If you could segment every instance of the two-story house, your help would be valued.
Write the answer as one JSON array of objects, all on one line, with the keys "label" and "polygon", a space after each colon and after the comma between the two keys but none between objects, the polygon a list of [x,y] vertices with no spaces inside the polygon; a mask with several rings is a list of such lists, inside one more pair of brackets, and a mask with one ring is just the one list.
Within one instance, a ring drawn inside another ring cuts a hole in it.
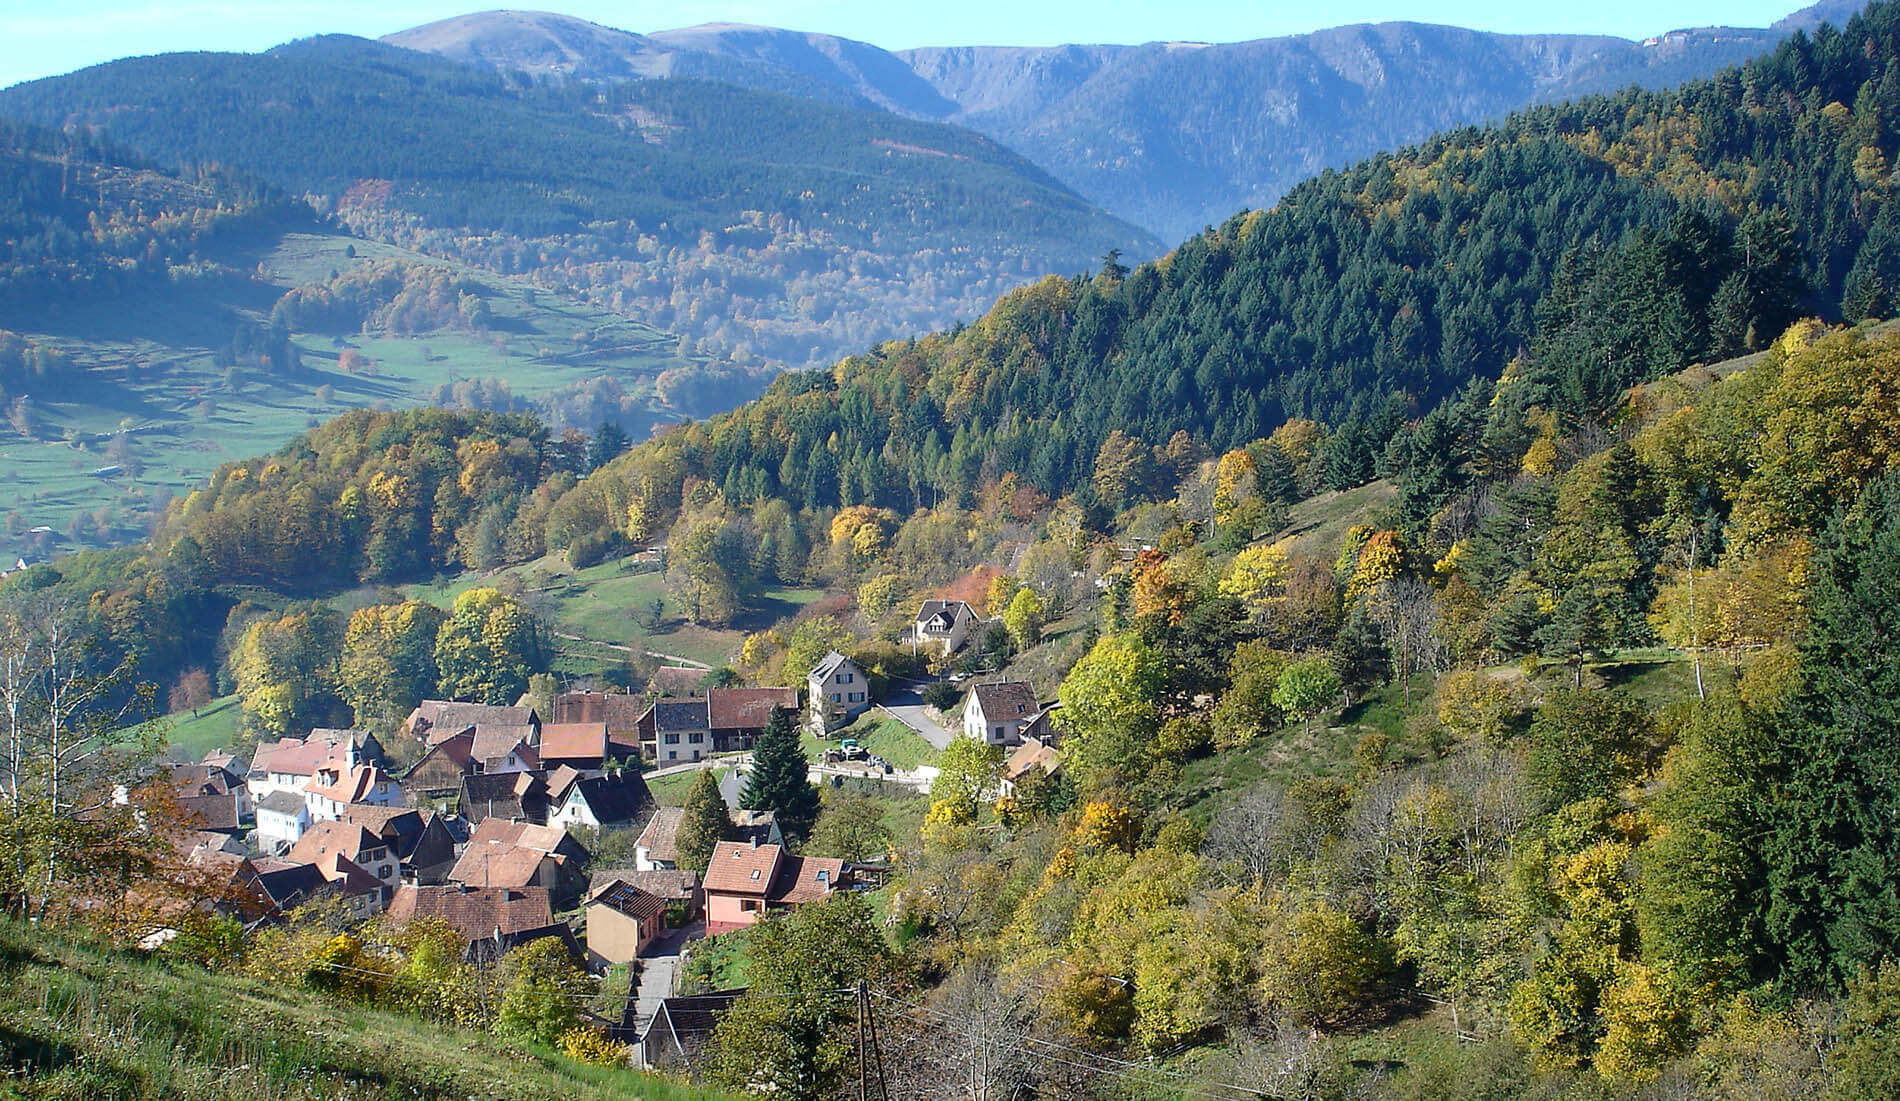
[{"label": "two-story house", "polygon": [[868,680],[862,668],[845,655],[832,650],[809,672],[807,680],[807,724],[815,733],[823,734],[851,723],[870,708],[871,704]]},{"label": "two-story house", "polygon": [[304,793],[310,821],[314,823],[339,820],[344,817],[344,809],[353,803],[382,807],[399,806],[404,800],[402,788],[390,775],[375,765],[359,765],[347,769],[340,767],[334,760],[320,766]]},{"label": "two-story house", "polygon": [[953,600],[927,600],[922,603],[912,628],[913,641],[920,647],[936,648],[946,658],[961,649],[984,620],[968,602]]},{"label": "two-story house", "polygon": [[709,936],[756,924],[768,914],[789,910],[824,897],[848,883],[842,860],[788,855],[780,845],[720,841],[714,849],[703,883]]},{"label": "two-story house", "polygon": [[1003,746],[1021,745],[1028,738],[1038,738],[1048,734],[1048,724],[1032,686],[1025,682],[1009,681],[974,685],[964,706],[963,730],[966,736],[990,745]]}]

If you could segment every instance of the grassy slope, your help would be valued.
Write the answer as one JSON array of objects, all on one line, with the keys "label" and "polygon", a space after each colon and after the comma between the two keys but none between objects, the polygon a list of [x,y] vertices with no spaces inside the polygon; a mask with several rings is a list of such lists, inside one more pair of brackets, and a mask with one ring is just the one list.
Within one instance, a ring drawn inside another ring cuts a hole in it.
[{"label": "grassy slope", "polygon": [[849,727],[835,732],[832,738],[820,738],[806,732],[801,737],[805,752],[815,762],[826,749],[836,747],[841,739],[847,737],[856,738],[868,753],[883,757],[895,768],[908,771],[923,765],[934,764],[938,753],[926,740],[899,721],[870,712]]},{"label": "grassy slope", "polygon": [[211,750],[233,747],[238,744],[237,727],[242,713],[237,697],[231,695],[218,698],[199,710],[197,715],[187,712],[181,712],[169,717],[170,728],[168,732],[169,756],[177,760],[199,761]]},{"label": "grassy slope", "polygon": [[[630,393],[650,395],[652,379],[679,361],[671,336],[647,326],[516,280],[374,243],[335,236],[293,234],[237,252],[226,261],[239,269],[261,268],[265,279],[144,291],[117,299],[41,311],[0,323],[41,344],[63,349],[90,372],[88,380],[38,404],[44,420],[56,430],[77,433],[79,448],[65,442],[26,441],[8,431],[0,448],[0,490],[17,519],[7,528],[13,535],[41,523],[63,532],[75,513],[112,509],[125,513],[149,503],[155,494],[181,494],[201,483],[222,462],[273,452],[299,431],[348,409],[379,404],[394,408],[429,404],[437,387],[463,380],[501,377],[517,396],[533,399],[600,375],[611,375]],[[328,336],[295,336],[306,370],[293,380],[245,372],[235,393],[213,361],[212,347],[229,340],[237,317],[263,321],[280,293],[381,258],[399,258],[450,268],[481,283],[495,322],[487,333],[441,331],[418,336],[354,335],[341,344]],[[109,464],[105,437],[123,428],[131,429],[131,457],[145,466],[138,476],[94,477],[91,472]],[[336,368],[343,347],[356,347],[376,365],[373,377],[346,375]],[[128,523],[90,543],[123,542],[140,534]],[[7,535],[0,535],[0,552],[13,553]],[[334,392],[320,402],[315,392],[326,385]],[[208,398],[216,407],[207,415],[198,408]]]},{"label": "grassy slope", "polygon": [[332,1003],[315,994],[144,960],[6,923],[0,932],[0,1098],[231,1099],[235,1101],[312,1101],[342,1098],[413,1098],[575,1101],[639,1098],[645,1101],[690,1101],[717,1095],[632,1072],[581,1066],[551,1053],[515,1048],[485,1034],[451,1030],[398,1014]]},{"label": "grassy slope", "polygon": [[[490,573],[467,573],[408,588],[409,595],[447,608],[458,594],[482,585],[494,585],[503,575],[516,575],[543,605],[544,614],[557,632],[587,640],[580,644],[564,639],[560,647],[571,662],[594,667],[613,656],[612,646],[643,648],[714,666],[728,662],[747,633],[794,613],[823,594],[812,589],[773,589],[766,592],[762,610],[739,626],[720,629],[685,623],[660,574],[624,558],[575,571],[561,556],[549,556],[536,561]],[[657,627],[646,627],[647,608],[655,598],[663,602],[662,618]]]}]

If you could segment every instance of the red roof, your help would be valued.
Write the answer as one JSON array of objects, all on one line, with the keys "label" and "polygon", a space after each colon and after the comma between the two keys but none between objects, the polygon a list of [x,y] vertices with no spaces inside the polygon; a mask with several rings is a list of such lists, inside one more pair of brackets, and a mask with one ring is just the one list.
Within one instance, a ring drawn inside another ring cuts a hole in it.
[{"label": "red roof", "polygon": [[782,868],[768,901],[796,905],[821,899],[839,886],[844,877],[843,860],[831,858],[795,857],[789,859]]},{"label": "red roof", "polygon": [[345,775],[339,775],[334,783],[308,787],[310,792],[340,803],[354,803],[367,802],[379,784],[391,785],[395,781],[386,773],[376,766],[360,765],[352,769]]},{"label": "red roof", "polygon": [[336,821],[325,821],[313,824],[292,847],[286,857],[293,863],[317,864],[330,854],[340,854],[359,861],[366,849],[388,848],[388,843],[361,825]]},{"label": "red roof", "polygon": [[797,711],[797,693],[795,689],[783,687],[762,687],[758,688],[713,689],[707,693],[710,717],[709,724],[712,729],[762,728],[768,724],[775,709]]},{"label": "red roof", "polygon": [[541,730],[540,758],[545,761],[582,759],[598,761],[604,758],[607,752],[607,725],[603,722],[575,722],[544,725]]},{"label": "red roof", "polygon": [[334,744],[321,741],[304,741],[292,738],[284,738],[272,745],[260,745],[255,755],[252,767],[253,773],[274,773],[313,777],[319,766],[330,761],[338,747]]},{"label": "red roof", "polygon": [[769,893],[783,850],[779,845],[752,845],[735,842],[720,842],[716,846],[703,880],[704,889],[709,893],[741,894],[763,897]]}]

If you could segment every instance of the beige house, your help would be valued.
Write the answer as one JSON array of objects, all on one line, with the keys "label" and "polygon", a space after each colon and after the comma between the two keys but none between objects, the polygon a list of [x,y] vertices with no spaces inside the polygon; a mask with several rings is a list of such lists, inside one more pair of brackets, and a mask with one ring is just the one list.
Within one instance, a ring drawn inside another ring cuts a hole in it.
[{"label": "beige house", "polygon": [[807,680],[807,725],[815,732],[821,734],[848,725],[871,707],[869,684],[863,669],[849,658],[832,650],[809,672]]},{"label": "beige house", "polygon": [[585,904],[587,950],[590,963],[597,967],[631,962],[663,930],[666,900],[622,880],[616,879],[591,892]]}]

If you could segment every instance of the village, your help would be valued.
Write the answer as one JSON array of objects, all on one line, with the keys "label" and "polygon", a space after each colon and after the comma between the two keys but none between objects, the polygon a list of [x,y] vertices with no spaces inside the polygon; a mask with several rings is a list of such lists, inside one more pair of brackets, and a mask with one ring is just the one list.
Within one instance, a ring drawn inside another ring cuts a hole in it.
[{"label": "village", "polygon": [[[837,743],[809,765],[808,780],[819,786],[929,790],[938,770],[927,765],[904,772],[838,734],[874,708],[905,724],[940,751],[958,737],[997,748],[1005,757],[994,797],[1004,798],[1032,771],[1054,777],[1064,765],[1050,711],[1026,682],[956,676],[932,683],[962,688],[962,704],[949,714],[924,703],[917,684],[892,685],[877,699],[869,674],[848,656],[833,650],[812,666],[801,688],[702,686],[705,670],[662,665],[644,692],[563,691],[543,716],[525,698],[512,706],[426,699],[387,738],[413,741],[406,768],[373,731],[319,728],[259,745],[249,759],[221,749],[196,762],[165,765],[182,827],[172,844],[208,887],[197,908],[241,921],[248,932],[291,919],[299,907],[321,905],[357,924],[377,917],[392,927],[430,918],[455,930],[467,964],[490,967],[524,944],[556,939],[576,964],[602,976],[617,966],[632,972],[620,1018],[595,1022],[610,1040],[626,1045],[636,1066],[689,1073],[721,1015],[746,990],[688,988],[683,963],[705,939],[739,931],[837,892],[878,890],[891,879],[890,852],[860,861],[800,854],[771,810],[740,807],[752,751],[776,720]],[[717,769],[728,825],[702,870],[683,865],[679,835],[687,809],[658,803],[647,781]],[[952,658],[987,621],[966,602],[930,600],[919,611],[908,640],[936,657]],[[632,855],[603,858],[589,844],[612,832],[637,833]],[[178,933],[168,927],[146,938],[152,948]]]}]

